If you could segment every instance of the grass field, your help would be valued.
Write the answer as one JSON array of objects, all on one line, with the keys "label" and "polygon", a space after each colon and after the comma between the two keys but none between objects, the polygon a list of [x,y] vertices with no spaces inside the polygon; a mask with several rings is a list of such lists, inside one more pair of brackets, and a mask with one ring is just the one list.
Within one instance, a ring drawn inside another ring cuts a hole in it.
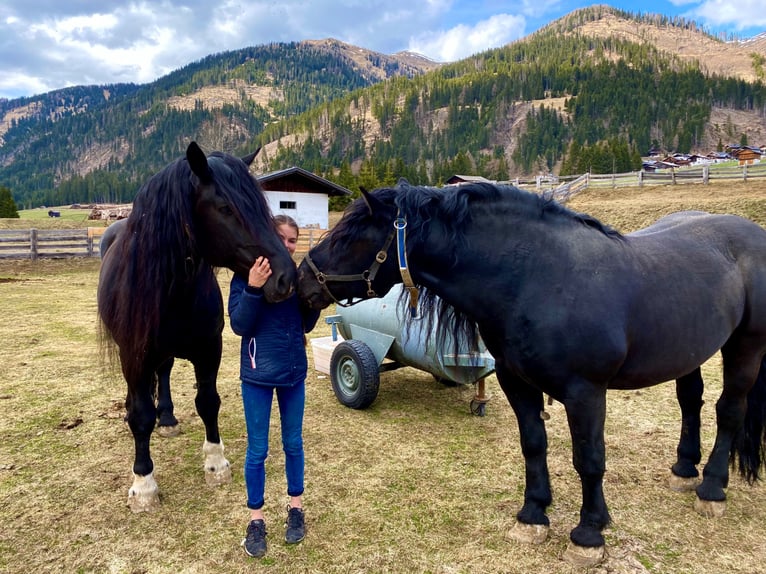
[{"label": "grass field", "polygon": [[[239,546],[248,517],[242,471],[246,437],[238,381],[238,341],[226,323],[219,387],[222,399],[221,429],[234,480],[224,487],[206,487],[202,471],[203,427],[195,412],[192,365],[179,360],[173,374],[174,397],[183,432],[174,439],[153,438],[152,449],[163,506],[156,513],[135,515],[126,506],[133,452],[132,436],[123,421],[124,381],[102,361],[96,340],[98,260],[0,261],[0,530],[0,571],[10,573],[42,572],[103,573],[240,573],[258,571],[277,573],[582,573],[560,559],[580,508],[580,485],[571,463],[570,439],[562,406],[550,406],[549,459],[554,492],[549,539],[540,546],[521,546],[507,537],[522,500],[524,472],[515,419],[493,376],[486,383],[491,398],[485,418],[469,414],[473,387],[444,387],[428,374],[408,368],[381,375],[381,394],[369,410],[353,411],[337,403],[327,378],[309,369],[305,426],[308,538],[295,548],[281,542],[286,496],[276,410],[274,415],[265,509],[269,531],[269,552],[263,560],[248,559]],[[608,394],[606,495],[614,523],[607,529],[607,559],[589,572],[604,574],[665,573],[766,573],[766,490],[762,484],[751,487],[734,475],[728,489],[728,511],[722,519],[703,519],[692,510],[694,495],[670,492],[667,482],[681,423],[672,383],[640,391]],[[594,214],[625,232],[642,226],[668,212],[689,207],[742,213],[766,226],[766,188],[752,186],[693,186],[589,191],[571,201],[572,208]],[[704,365],[703,458],[713,442],[715,401],[720,390],[720,363],[716,356]],[[226,297],[231,273],[223,269],[218,276]],[[321,320],[312,337],[329,335],[329,327]]]},{"label": "grass field", "polygon": [[[27,229],[31,228],[44,229],[83,229],[89,227],[106,227],[106,221],[88,219],[91,210],[86,208],[71,208],[71,206],[50,207],[43,207],[18,211],[20,217],[16,219],[0,219],[0,229]],[[49,210],[59,211],[60,217],[53,218],[48,215]]]}]

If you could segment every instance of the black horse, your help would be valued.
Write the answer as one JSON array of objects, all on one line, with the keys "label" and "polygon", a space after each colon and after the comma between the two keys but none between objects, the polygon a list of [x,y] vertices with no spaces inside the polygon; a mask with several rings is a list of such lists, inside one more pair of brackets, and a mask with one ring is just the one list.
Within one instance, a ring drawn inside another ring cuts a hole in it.
[{"label": "black horse", "polygon": [[[175,416],[170,385],[170,376],[174,363],[174,357],[171,356],[158,367],[156,372],[157,424],[156,430],[160,436],[171,437],[177,436],[180,432],[179,423]],[[102,236],[99,246],[99,254],[102,259],[119,234],[123,231],[127,224],[127,219],[123,218],[116,221],[107,227]],[[126,406],[129,399],[127,397]]]},{"label": "black horse", "polygon": [[495,359],[497,378],[517,417],[526,469],[525,497],[512,536],[537,543],[546,538],[549,522],[545,512],[551,502],[543,398],[544,392],[565,405],[573,446],[573,462],[582,484],[580,522],[570,535],[569,560],[592,565],[604,555],[602,530],[610,520],[602,488],[605,460],[604,429],[607,389],[636,389],[675,379],[684,423],[672,473],[681,478],[698,477],[697,464],[701,460],[699,430],[703,388],[699,366],[720,350],[723,358],[723,391],[716,407],[718,435],[697,489],[696,510],[706,515],[720,515],[724,510],[730,458],[747,480],[755,482],[764,463],[766,403],[766,229],[737,216],[687,212],[674,214],[639,232],[623,235],[587,215],[576,213],[547,198],[508,186],[471,184],[449,189],[414,187],[402,182],[395,188],[380,189],[353,203],[333,230],[309,254],[299,267],[298,294],[314,308],[322,308],[334,301],[385,294],[393,284],[409,277],[423,289],[420,307],[453,335],[475,337],[478,332]]},{"label": "black horse", "polygon": [[103,256],[98,289],[98,307],[104,342],[116,344],[127,389],[127,420],[135,441],[134,479],[127,501],[134,512],[154,509],[159,501],[150,452],[150,438],[157,418],[153,395],[155,374],[174,357],[188,359],[194,366],[197,390],[194,404],[205,426],[206,438],[203,448],[206,479],[211,485],[230,481],[229,463],[224,456],[218,426],[220,399],[215,385],[222,352],[223,306],[222,295],[214,274],[214,267],[227,267],[236,272],[245,274],[258,256],[268,256],[273,273],[264,288],[266,298],[276,302],[289,296],[294,287],[295,265],[277,234],[267,202],[254,177],[247,171],[255,153],[242,159],[216,152],[207,157],[193,141],[185,155],[149,179],[137,192],[130,215]]}]

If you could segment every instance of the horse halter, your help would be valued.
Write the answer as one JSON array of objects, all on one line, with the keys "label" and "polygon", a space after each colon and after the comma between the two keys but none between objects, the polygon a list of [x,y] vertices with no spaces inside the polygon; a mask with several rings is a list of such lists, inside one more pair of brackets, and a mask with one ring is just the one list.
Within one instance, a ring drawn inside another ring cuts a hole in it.
[{"label": "horse halter", "polygon": [[399,260],[399,267],[405,288],[410,292],[410,309],[414,317],[418,298],[418,289],[414,285],[407,264],[405,243],[407,220],[399,216],[394,220],[393,228],[387,237],[382,247],[377,253],[373,262],[366,270],[359,274],[337,275],[329,275],[320,271],[307,252],[305,260],[314,274],[317,281],[329,297],[338,305],[342,307],[349,307],[361,301],[352,302],[350,298],[347,303],[340,302],[330,290],[327,281],[347,282],[354,281],[365,281],[367,285],[367,297],[379,297],[371,286],[380,267],[387,259],[387,254],[395,235],[397,239],[397,249]]},{"label": "horse halter", "polygon": [[380,267],[387,260],[387,252],[393,240],[395,233],[395,228],[388,235],[382,247],[377,253],[373,262],[366,270],[359,274],[337,275],[329,275],[320,271],[307,252],[305,259],[307,263],[313,272],[317,281],[333,301],[337,304],[343,307],[349,307],[353,305],[350,299],[348,303],[344,303],[338,300],[332,293],[327,285],[327,281],[345,282],[358,281],[365,281],[367,285],[367,297],[374,297],[378,296],[372,287],[372,283]]}]

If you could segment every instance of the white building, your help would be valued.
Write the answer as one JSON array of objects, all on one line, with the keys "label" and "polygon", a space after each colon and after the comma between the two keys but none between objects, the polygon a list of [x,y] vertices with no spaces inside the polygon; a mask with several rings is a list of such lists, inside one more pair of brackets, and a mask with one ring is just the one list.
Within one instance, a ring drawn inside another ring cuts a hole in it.
[{"label": "white building", "polygon": [[301,168],[297,167],[289,168],[257,176],[258,181],[264,191],[273,214],[285,214],[291,216],[301,228],[309,228],[328,229],[328,201],[331,196],[351,195],[349,190]]}]

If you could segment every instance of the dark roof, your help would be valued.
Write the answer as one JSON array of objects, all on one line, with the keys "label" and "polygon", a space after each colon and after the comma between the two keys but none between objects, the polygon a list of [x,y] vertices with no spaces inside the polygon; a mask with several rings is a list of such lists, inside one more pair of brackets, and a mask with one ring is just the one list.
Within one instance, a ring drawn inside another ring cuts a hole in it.
[{"label": "dark roof", "polygon": [[496,183],[492,181],[481,176],[465,175],[455,174],[446,180],[445,184],[449,185],[472,182],[475,183],[479,182],[488,183]]},{"label": "dark roof", "polygon": [[344,196],[351,195],[351,191],[345,188],[297,166],[292,167],[268,173],[257,176],[258,182],[265,191],[293,191],[307,193],[326,193],[330,196]]}]

